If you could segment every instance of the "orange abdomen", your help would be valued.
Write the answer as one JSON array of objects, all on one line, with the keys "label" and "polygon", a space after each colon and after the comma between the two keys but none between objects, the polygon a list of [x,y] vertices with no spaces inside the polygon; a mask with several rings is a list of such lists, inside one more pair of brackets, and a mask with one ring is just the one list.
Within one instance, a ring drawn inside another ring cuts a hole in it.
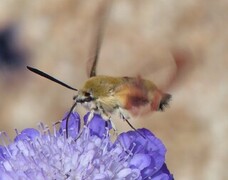
[{"label": "orange abdomen", "polygon": [[150,89],[145,86],[141,87],[136,86],[131,84],[130,85],[128,84],[129,85],[124,85],[116,94],[116,96],[118,99],[121,105],[124,109],[131,110],[137,108],[144,107],[142,106],[150,105],[150,109],[153,111],[163,110],[166,105],[168,105],[169,99],[170,101],[171,95],[169,94],[163,93],[159,90],[157,88],[155,89]]}]

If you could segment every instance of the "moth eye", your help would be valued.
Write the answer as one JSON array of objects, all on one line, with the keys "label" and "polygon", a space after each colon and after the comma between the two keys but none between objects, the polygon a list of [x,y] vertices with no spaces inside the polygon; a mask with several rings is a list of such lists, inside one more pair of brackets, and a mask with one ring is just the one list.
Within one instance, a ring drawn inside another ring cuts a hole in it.
[{"label": "moth eye", "polygon": [[84,94],[85,96],[89,96],[92,95],[88,92],[85,92]]},{"label": "moth eye", "polygon": [[110,90],[109,88],[109,93],[113,93],[114,91],[114,89],[112,87]]}]

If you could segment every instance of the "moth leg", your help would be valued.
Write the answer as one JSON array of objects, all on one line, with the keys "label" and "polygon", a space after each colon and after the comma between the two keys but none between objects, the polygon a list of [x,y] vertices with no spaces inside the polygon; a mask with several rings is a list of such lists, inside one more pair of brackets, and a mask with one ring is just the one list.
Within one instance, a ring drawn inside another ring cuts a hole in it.
[{"label": "moth leg", "polygon": [[111,125],[112,128],[114,132],[114,134],[117,138],[118,134],[118,131],[115,125],[115,123],[110,119],[112,118],[108,119],[108,121]]},{"label": "moth leg", "polygon": [[101,116],[104,120],[107,120],[106,127],[110,128],[109,127],[108,125],[110,124],[114,132],[114,136],[115,134],[117,137],[118,133],[117,129],[114,123],[111,118],[111,115],[104,110],[103,106],[99,103],[97,105],[99,112]]},{"label": "moth leg", "polygon": [[127,122],[128,125],[135,131],[145,139],[147,139],[144,135],[133,126],[129,121],[130,117],[129,117],[128,113],[125,112],[127,111],[121,108],[119,108],[119,112],[122,119]]},{"label": "moth leg", "polygon": [[130,119],[129,113],[125,110],[119,107],[118,109],[120,117],[121,118],[124,120]]},{"label": "moth leg", "polygon": [[91,110],[86,123],[85,125],[87,126],[94,116],[95,110],[93,109]]},{"label": "moth leg", "polygon": [[117,129],[114,122],[110,119],[107,121],[109,121],[114,131],[117,132]]}]

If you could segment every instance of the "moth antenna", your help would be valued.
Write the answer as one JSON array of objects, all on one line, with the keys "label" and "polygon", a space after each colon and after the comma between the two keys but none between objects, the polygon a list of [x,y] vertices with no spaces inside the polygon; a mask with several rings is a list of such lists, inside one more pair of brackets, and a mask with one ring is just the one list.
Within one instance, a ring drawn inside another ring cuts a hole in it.
[{"label": "moth antenna", "polygon": [[63,86],[69,89],[76,91],[78,91],[78,89],[72,87],[53,77],[42,71],[38,70],[38,69],[27,66],[27,69],[33,72],[34,73],[35,73],[54,82]]},{"label": "moth antenna", "polygon": [[107,19],[108,17],[108,12],[110,11],[111,3],[113,2],[109,1],[108,1],[101,10],[101,19],[98,24],[97,29],[95,43],[95,55],[88,61],[88,65],[90,62],[92,65],[89,69],[88,67],[89,73],[89,77],[97,76],[96,75],[96,70],[98,59],[99,59],[100,51],[102,43],[104,31],[104,27]]}]

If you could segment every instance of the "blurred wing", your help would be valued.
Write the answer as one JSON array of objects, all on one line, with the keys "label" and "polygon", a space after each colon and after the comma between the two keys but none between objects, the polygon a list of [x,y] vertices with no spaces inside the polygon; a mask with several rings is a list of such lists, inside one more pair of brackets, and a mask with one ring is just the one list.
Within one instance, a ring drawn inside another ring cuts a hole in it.
[{"label": "blurred wing", "polygon": [[108,16],[108,13],[110,9],[111,5],[111,1],[108,1],[103,3],[101,8],[99,12],[99,20],[100,20],[97,25],[97,29],[95,34],[95,38],[92,50],[93,53],[91,53],[95,55],[90,59],[88,60],[87,71],[88,76],[91,77],[96,76],[96,71],[97,63],[99,58],[100,50],[103,38],[104,30],[105,23]]},{"label": "blurred wing", "polygon": [[189,73],[191,73],[194,67],[194,60],[193,60],[191,52],[187,49],[180,49],[176,48],[174,49],[170,49],[170,53],[166,56],[161,56],[162,60],[159,60],[159,57],[153,59],[155,59],[155,60],[142,63],[143,65],[139,67],[143,77],[144,78],[148,79],[154,82],[159,89],[164,90],[162,91],[169,89],[174,86],[181,81],[180,80],[180,79],[184,79]]}]

